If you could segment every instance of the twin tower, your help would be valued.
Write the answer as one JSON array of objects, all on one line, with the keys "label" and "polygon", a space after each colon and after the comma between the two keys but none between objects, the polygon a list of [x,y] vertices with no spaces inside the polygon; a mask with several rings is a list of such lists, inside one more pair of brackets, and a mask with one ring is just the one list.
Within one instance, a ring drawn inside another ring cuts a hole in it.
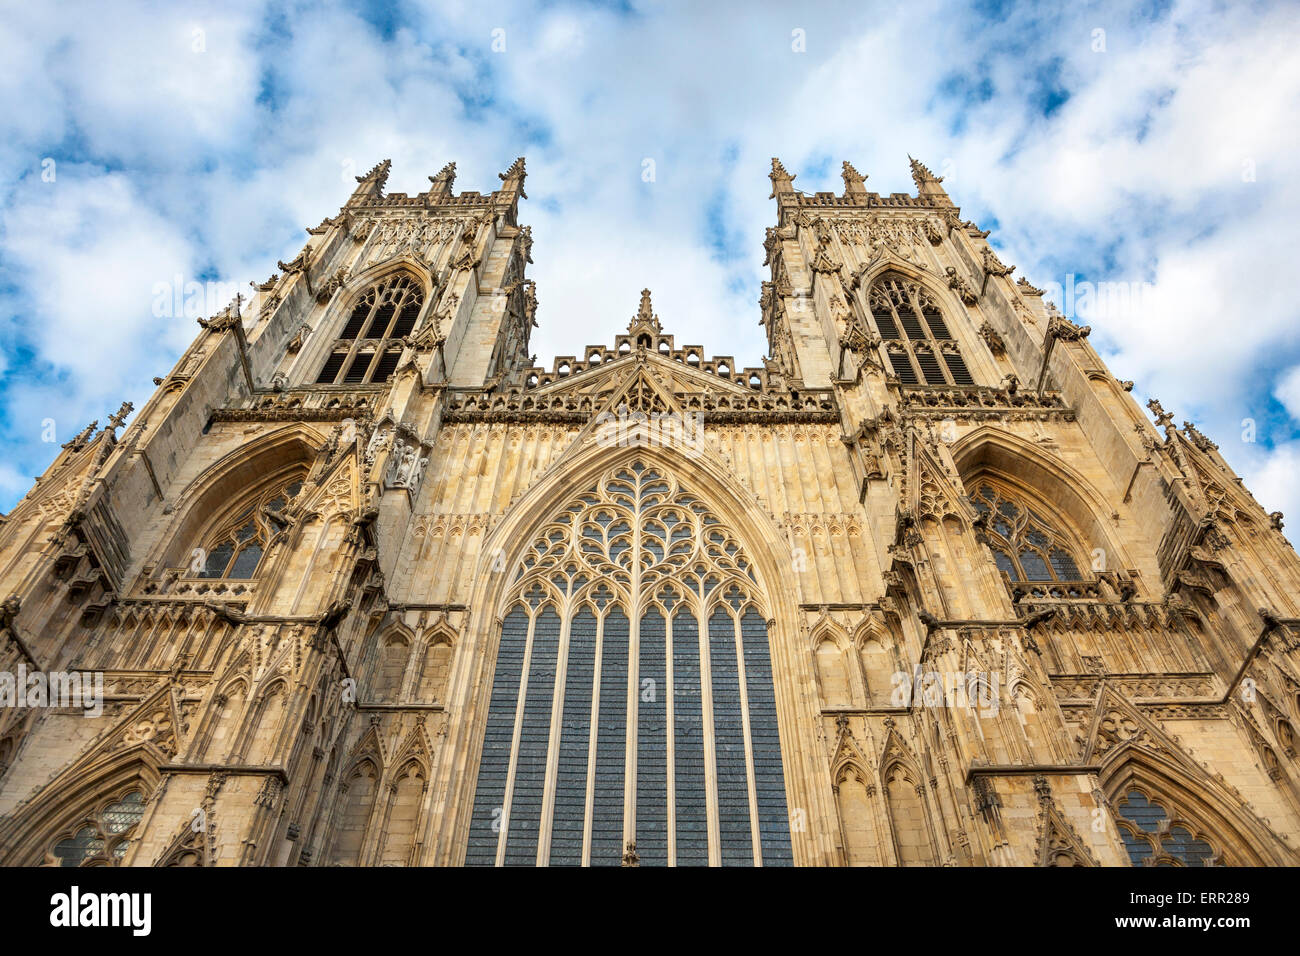
[{"label": "twin tower", "polygon": [[455,192],[451,163],[418,196],[384,192],[389,162],[368,171],[338,215],[313,228],[302,253],[212,318],[128,425],[129,406],[74,436],[0,527],[0,865],[1275,865],[1300,863],[1300,781],[1294,728],[1300,717],[1300,561],[1210,440],[1153,403],[1155,427],[1071,320],[1001,260],[923,164],[911,162],[916,194],[879,195],[845,162],[843,193],[803,193],[776,159],[760,306],[769,354],[750,368],[667,335],[648,293],[614,340],[536,367],[528,352],[539,296],[527,273],[533,237],[518,217],[526,166],[517,159],[493,193]]}]

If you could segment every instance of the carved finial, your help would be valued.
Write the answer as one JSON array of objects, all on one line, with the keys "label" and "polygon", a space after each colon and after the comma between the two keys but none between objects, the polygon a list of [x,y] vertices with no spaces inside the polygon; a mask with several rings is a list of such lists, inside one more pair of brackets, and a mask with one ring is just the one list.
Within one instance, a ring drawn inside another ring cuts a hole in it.
[{"label": "carved finial", "polygon": [[125,420],[134,407],[132,402],[126,401],[121,404],[117,413],[109,416],[109,424],[106,429],[110,433],[123,426]]},{"label": "carved finial", "polygon": [[456,166],[455,162],[448,162],[436,175],[428,177],[431,184],[430,193],[433,198],[451,197],[456,174]]},{"label": "carved finial", "polygon": [[93,434],[98,425],[98,420],[94,420],[72,439],[68,442],[60,446],[65,449],[69,448],[74,451],[78,451],[83,448]]},{"label": "carved finial", "polygon": [[785,169],[778,158],[773,157],[771,170],[769,177],[772,183],[772,192],[769,198],[775,198],[780,194],[788,194],[793,193],[792,183],[796,176],[789,174]]},{"label": "carved finial", "polygon": [[853,196],[864,195],[866,191],[864,184],[867,177],[859,173],[848,160],[843,162],[842,173],[846,195]]},{"label": "carved finial", "polygon": [[365,174],[354,178],[360,184],[374,184],[376,192],[382,192],[387,180],[391,166],[391,159],[384,159]]},{"label": "carved finial", "polygon": [[943,177],[936,177],[928,167],[914,158],[909,154],[910,167],[913,180],[919,190],[929,184],[937,184],[943,181]]},{"label": "carved finial", "polygon": [[629,333],[633,333],[639,330],[648,330],[658,334],[661,330],[660,322],[658,316],[653,313],[650,289],[642,289],[638,310],[629,324]]},{"label": "carved finial", "polygon": [[1171,413],[1165,412],[1160,402],[1157,399],[1153,398],[1148,401],[1147,406],[1154,415],[1157,427],[1170,427],[1175,415]]},{"label": "carved finial", "polygon": [[517,189],[522,198],[528,198],[522,189],[526,177],[525,158],[520,155],[505,172],[498,174],[506,189]]}]

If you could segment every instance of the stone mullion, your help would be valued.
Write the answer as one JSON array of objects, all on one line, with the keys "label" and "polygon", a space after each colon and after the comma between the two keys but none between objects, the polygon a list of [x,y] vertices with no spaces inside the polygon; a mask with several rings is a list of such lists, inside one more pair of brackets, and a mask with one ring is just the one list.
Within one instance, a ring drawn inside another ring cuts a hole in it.
[{"label": "stone mullion", "polygon": [[666,772],[665,779],[667,807],[666,820],[666,838],[667,866],[676,866],[676,812],[675,789],[675,749],[676,727],[673,658],[673,616],[670,608],[664,608],[665,630],[665,674],[666,714],[665,736]]},{"label": "stone mullion", "polygon": [[596,631],[593,667],[592,699],[588,747],[588,762],[585,786],[583,837],[583,847],[581,855],[581,866],[590,866],[591,838],[593,820],[595,779],[597,763],[598,736],[599,730],[601,679],[603,659],[603,630],[605,618],[604,609],[599,609],[596,618]]},{"label": "stone mullion", "polygon": [[495,865],[499,867],[503,865],[509,829],[509,817],[512,803],[517,763],[531,662],[536,621],[538,616],[546,606],[544,602],[540,607],[530,609],[529,621],[521,670],[507,774],[503,793],[502,810],[499,820],[500,830]]},{"label": "stone mullion", "polygon": [[625,730],[625,772],[624,781],[623,848],[636,841],[636,794],[639,715],[639,674],[640,640],[639,629],[644,603],[641,593],[641,496],[643,492],[639,486],[642,479],[637,477],[636,510],[632,517],[632,554],[629,603],[629,633],[627,657],[627,696]]},{"label": "stone mullion", "polygon": [[753,862],[754,866],[762,866],[760,822],[758,809],[750,716],[747,688],[744,648],[739,617],[732,615],[732,619],[737,662],[737,683],[740,700],[742,733],[744,744]]},{"label": "stone mullion", "polygon": [[553,816],[563,722],[563,708],[566,684],[571,625],[575,609],[570,601],[569,606],[564,609],[556,658],[556,672],[553,687],[552,711],[548,741],[548,749],[537,845],[537,865],[544,866],[549,864]]},{"label": "stone mullion", "polygon": [[[357,335],[352,341],[346,356],[341,364],[332,384],[341,384],[357,354],[363,341],[362,334],[369,326],[380,303],[382,296],[377,294],[364,320],[359,327]],[[351,313],[350,311],[344,319],[344,327],[350,319]],[[333,354],[333,348],[326,356],[326,358]],[[339,339],[335,342],[345,340]]]},{"label": "stone mullion", "polygon": [[695,609],[700,660],[699,668],[700,672],[701,713],[703,735],[708,849],[708,866],[719,866],[721,861],[720,830],[718,796],[718,781],[716,761],[716,741],[713,716],[712,672],[709,643],[708,622],[705,603],[701,600]]}]

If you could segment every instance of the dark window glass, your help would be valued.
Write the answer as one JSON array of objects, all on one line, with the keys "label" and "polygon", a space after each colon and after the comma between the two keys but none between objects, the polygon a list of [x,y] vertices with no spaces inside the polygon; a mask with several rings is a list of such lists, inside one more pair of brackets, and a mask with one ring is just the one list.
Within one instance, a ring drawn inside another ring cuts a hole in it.
[{"label": "dark window glass", "polygon": [[900,354],[891,354],[888,357],[894,373],[901,383],[905,385],[913,385],[918,384],[917,376],[907,356]]},{"label": "dark window glass", "polygon": [[262,548],[256,544],[250,544],[240,551],[233,564],[228,575],[230,578],[243,579],[251,578],[256,570],[262,556]]},{"label": "dark window glass", "polygon": [[317,383],[322,384],[333,384],[343,363],[348,354],[341,352],[336,352],[329,356],[318,377]]},{"label": "dark window glass", "polygon": [[356,355],[343,379],[344,384],[357,384],[365,381],[366,372],[373,356],[367,353],[360,353]]},{"label": "dark window glass", "polygon": [[396,368],[401,355],[399,350],[391,350],[381,355],[370,378],[371,382],[385,382],[389,380]]},{"label": "dark window glass", "polygon": [[371,306],[368,301],[363,301],[355,307],[340,335],[340,339],[356,339],[359,335],[362,327],[370,311]]},{"label": "dark window glass", "polygon": [[961,385],[973,385],[973,379],[960,355],[953,353],[945,353],[945,359],[954,384]]},{"label": "dark window glass", "polygon": [[500,818],[504,808],[504,795],[513,735],[515,712],[528,628],[528,615],[522,605],[517,605],[503,620],[502,630],[475,793],[465,866],[491,866],[495,864],[499,839]]},{"label": "dark window glass", "polygon": [[945,381],[936,356],[929,351],[918,349],[916,353],[917,361],[927,384],[934,385],[944,385]]}]

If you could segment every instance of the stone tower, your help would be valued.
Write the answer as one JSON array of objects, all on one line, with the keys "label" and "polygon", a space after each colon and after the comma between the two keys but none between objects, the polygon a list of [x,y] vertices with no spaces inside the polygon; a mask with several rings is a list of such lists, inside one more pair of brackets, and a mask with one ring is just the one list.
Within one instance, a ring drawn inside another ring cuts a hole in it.
[{"label": "stone tower", "polygon": [[843,193],[802,194],[776,159],[760,311],[770,355],[750,369],[673,338],[644,291],[623,333],[540,368],[528,354],[538,295],[527,274],[532,236],[517,220],[526,167],[517,159],[493,193],[456,192],[450,163],[416,196],[385,192],[388,161],[365,174],[339,214],[317,226],[299,255],[211,320],[128,426],[129,405],[74,437],[0,527],[0,864],[257,865],[1262,865],[1299,863],[1300,783],[1293,726],[1300,712],[1300,561],[1207,437],[1152,403],[1153,426],[1074,324],[999,258],[925,165],[911,162],[917,194],[876,195],[846,161]]}]

